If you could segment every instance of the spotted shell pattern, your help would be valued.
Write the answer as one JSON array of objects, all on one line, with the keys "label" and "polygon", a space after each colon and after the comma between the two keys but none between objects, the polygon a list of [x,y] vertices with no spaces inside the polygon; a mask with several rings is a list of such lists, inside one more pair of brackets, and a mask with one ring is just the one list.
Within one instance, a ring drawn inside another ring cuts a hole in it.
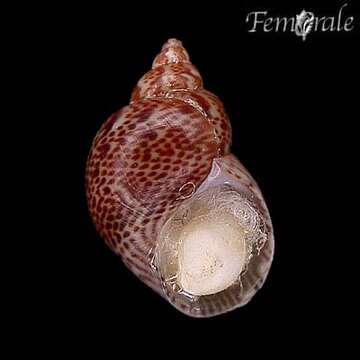
[{"label": "spotted shell pattern", "polygon": [[[256,182],[236,158],[230,154],[231,138],[231,125],[219,98],[203,88],[203,81],[197,69],[190,62],[189,57],[181,42],[175,39],[169,39],[155,59],[151,70],[140,79],[132,94],[130,104],[114,114],[102,125],[95,138],[89,154],[86,171],[86,191],[90,213],[97,230],[111,249],[122,258],[125,265],[141,280],[162,296],[166,297],[175,307],[186,314],[200,317],[219,314],[246,303],[263,283],[268,272],[273,254],[272,226],[266,206]],[[200,299],[200,309],[195,315],[191,306],[186,300],[167,292],[153,265],[154,253],[158,236],[167,219],[184,203],[208,183],[210,179],[233,184],[255,201],[259,210],[264,216],[269,237],[262,251],[250,265],[243,283],[243,291],[229,290],[218,296],[207,296]]]}]

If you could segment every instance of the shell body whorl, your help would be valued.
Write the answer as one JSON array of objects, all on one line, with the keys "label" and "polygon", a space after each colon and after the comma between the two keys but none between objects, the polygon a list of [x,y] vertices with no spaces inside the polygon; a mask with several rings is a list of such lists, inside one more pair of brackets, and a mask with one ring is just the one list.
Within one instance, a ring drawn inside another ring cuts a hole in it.
[{"label": "shell body whorl", "polygon": [[[121,257],[126,266],[141,280],[169,301],[182,312],[194,316],[212,316],[232,309],[246,303],[263,283],[270,267],[273,251],[272,225],[266,206],[256,183],[236,158],[230,154],[231,138],[231,125],[221,102],[215,95],[204,89],[202,79],[196,68],[191,64],[187,53],[178,40],[170,39],[153,62],[153,68],[140,79],[133,92],[130,104],[114,114],[103,124],[96,136],[89,154],[86,172],[86,190],[90,213],[97,229],[110,248]],[[160,274],[154,260],[159,236],[165,224],[181,207],[191,203],[192,199],[217,184],[227,184],[251,202],[264,220],[262,225],[266,238],[256,259],[249,263],[248,276],[244,276],[241,291],[234,287],[218,295],[200,297],[195,307],[187,298],[171,291]]]}]

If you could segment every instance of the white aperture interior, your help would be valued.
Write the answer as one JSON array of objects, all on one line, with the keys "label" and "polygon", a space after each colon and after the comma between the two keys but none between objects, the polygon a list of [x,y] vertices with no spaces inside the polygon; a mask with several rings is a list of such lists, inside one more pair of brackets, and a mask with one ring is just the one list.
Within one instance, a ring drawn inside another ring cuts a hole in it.
[{"label": "white aperture interior", "polygon": [[224,290],[233,284],[239,277],[244,267],[247,258],[246,251],[246,243],[243,229],[239,224],[236,218],[229,213],[214,211],[202,216],[197,217],[184,226],[179,235],[178,269],[177,280],[180,287],[189,294],[197,296],[208,295],[214,294]]},{"label": "white aperture interior", "polygon": [[240,284],[241,275],[245,272],[253,253],[253,249],[257,249],[266,237],[262,230],[262,225],[259,215],[246,194],[241,193],[227,185],[210,188],[197,194],[180,206],[162,227],[157,243],[155,261],[156,267],[159,271],[163,284],[168,290],[193,300],[198,297],[213,295],[225,291],[232,286]]}]

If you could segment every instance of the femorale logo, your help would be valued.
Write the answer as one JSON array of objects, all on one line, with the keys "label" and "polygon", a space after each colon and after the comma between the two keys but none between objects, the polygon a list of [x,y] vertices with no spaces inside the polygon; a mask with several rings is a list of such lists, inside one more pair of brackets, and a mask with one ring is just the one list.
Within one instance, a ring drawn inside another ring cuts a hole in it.
[{"label": "femorale logo", "polygon": [[268,11],[254,11],[247,14],[246,22],[250,24],[249,32],[255,32],[259,31],[268,32],[284,32],[289,31],[294,33],[302,38],[304,42],[311,31],[315,32],[319,31],[326,32],[328,31],[333,32],[339,32],[343,31],[348,32],[354,29],[354,17],[352,16],[345,17],[343,13],[344,9],[348,4],[344,3],[339,10],[337,16],[327,16],[317,17],[313,12],[302,10],[300,13],[293,17],[273,17],[267,16]]}]

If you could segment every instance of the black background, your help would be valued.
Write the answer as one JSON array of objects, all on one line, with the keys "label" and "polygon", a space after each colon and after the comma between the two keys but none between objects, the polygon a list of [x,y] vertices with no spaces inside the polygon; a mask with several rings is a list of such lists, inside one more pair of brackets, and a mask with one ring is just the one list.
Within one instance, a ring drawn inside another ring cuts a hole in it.
[{"label": "black background", "polygon": [[[359,17],[351,1],[344,14],[355,16],[355,30],[350,33],[311,33],[305,41],[291,33],[249,33],[245,18],[249,11],[266,9],[274,16],[294,16],[304,8],[320,15],[336,15],[342,2],[332,2],[324,9],[305,2],[289,5],[257,2],[243,2],[237,8],[222,4],[205,4],[196,10],[190,4],[178,3],[166,4],[160,10],[141,4],[135,9],[89,5],[80,8],[52,9],[37,30],[42,38],[41,47],[43,54],[36,62],[45,74],[44,89],[48,96],[49,115],[53,120],[41,131],[51,146],[49,151],[42,150],[41,159],[52,158],[48,173],[51,185],[43,179],[43,188],[56,194],[56,203],[50,198],[48,211],[52,230],[46,235],[47,244],[41,255],[48,267],[40,269],[44,284],[38,312],[44,313],[49,327],[60,329],[67,335],[110,333],[124,345],[124,332],[131,338],[148,339],[153,334],[158,341],[173,344],[183,341],[205,346],[202,334],[215,338],[225,337],[231,346],[242,348],[247,344],[255,349],[274,335],[275,343],[288,334],[294,342],[320,344],[318,334],[328,330],[331,335],[335,320],[343,317],[343,307],[339,305],[345,291],[351,266],[339,265],[349,245],[341,243],[347,222],[338,199],[345,198],[351,202],[357,138],[355,109],[358,101],[359,85],[358,79]],[[265,285],[247,306],[218,317],[209,319],[194,319],[184,316],[135,278],[105,245],[96,232],[88,214],[84,189],[85,162],[92,140],[104,120],[114,112],[127,104],[133,87],[141,76],[150,69],[152,61],[164,42],[171,36],[180,39],[203,77],[206,88],[220,97],[232,122],[233,132],[233,152],[257,180],[265,196],[273,221],[276,242],[274,262]],[[214,351],[220,349],[214,342]]]}]

